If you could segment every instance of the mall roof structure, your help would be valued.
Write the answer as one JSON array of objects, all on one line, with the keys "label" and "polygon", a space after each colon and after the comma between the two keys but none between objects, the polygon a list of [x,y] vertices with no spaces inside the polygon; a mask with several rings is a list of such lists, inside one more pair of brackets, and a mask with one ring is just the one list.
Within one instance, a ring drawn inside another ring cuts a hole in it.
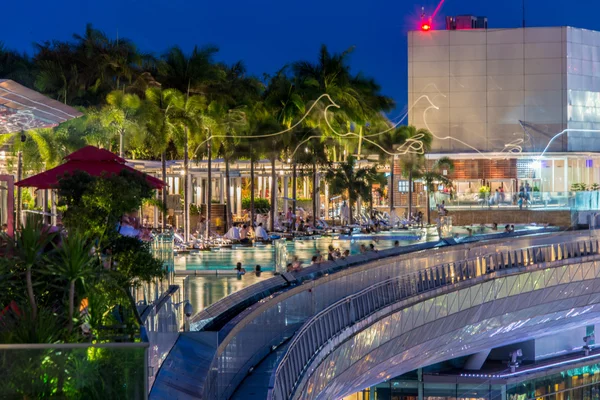
[{"label": "mall roof structure", "polygon": [[0,134],[4,134],[26,130],[52,127],[71,119],[79,117],[83,115],[83,113],[58,101],[49,98],[35,91],[25,87],[14,81],[5,79],[0,79]]}]

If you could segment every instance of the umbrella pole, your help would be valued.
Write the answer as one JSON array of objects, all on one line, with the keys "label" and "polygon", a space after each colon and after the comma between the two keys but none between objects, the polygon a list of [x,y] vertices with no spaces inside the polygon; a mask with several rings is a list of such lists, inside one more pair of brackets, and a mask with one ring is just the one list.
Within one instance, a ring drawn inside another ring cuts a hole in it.
[{"label": "umbrella pole", "polygon": [[[17,188],[17,201],[16,210],[15,227],[15,231],[21,229],[21,206],[22,190],[19,185]],[[17,155],[18,159],[17,170],[17,182],[20,182],[22,179],[22,151],[18,151]]]}]

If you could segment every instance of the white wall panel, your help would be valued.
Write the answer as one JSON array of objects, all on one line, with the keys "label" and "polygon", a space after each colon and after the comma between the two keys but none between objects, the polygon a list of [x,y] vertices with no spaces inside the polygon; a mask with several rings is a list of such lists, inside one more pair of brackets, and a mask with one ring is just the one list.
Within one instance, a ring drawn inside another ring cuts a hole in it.
[{"label": "white wall panel", "polygon": [[413,77],[431,77],[448,76],[449,71],[449,67],[447,62],[438,63],[426,62],[413,62]]},{"label": "white wall panel", "polygon": [[524,67],[523,59],[511,59],[509,60],[489,60],[487,63],[487,75],[520,75],[523,73]]},{"label": "white wall panel", "polygon": [[444,61],[448,61],[449,57],[449,46],[428,46],[426,47],[417,47],[413,48],[412,59],[413,62]]},{"label": "white wall panel", "polygon": [[493,76],[489,75],[488,78],[487,91],[506,90],[524,90],[524,75],[502,76],[504,75]]},{"label": "white wall panel", "polygon": [[562,107],[558,106],[551,107],[549,106],[542,107],[536,106],[537,107],[526,106],[524,109],[524,120],[528,122],[540,124],[562,123]]},{"label": "white wall panel", "polygon": [[541,27],[539,28],[526,28],[524,34],[524,39],[526,43],[541,43],[562,42],[562,27]]},{"label": "white wall panel", "polygon": [[593,76],[593,69],[592,64],[594,63],[590,60],[584,60],[586,59],[582,60],[582,75],[589,76]]},{"label": "white wall panel", "polygon": [[583,60],[587,60],[591,61],[593,59],[592,56],[592,48],[593,46],[588,45],[584,43],[581,46],[581,59]]},{"label": "white wall panel", "polygon": [[[450,120],[450,124],[473,123],[485,123],[487,118],[486,117],[486,108],[482,106],[480,107],[454,108],[451,108],[451,113],[449,114]],[[481,104],[484,105],[485,103],[484,99]]]},{"label": "white wall panel", "polygon": [[559,107],[563,105],[563,91],[559,90],[554,91],[524,91],[525,101],[525,105],[532,107]]},{"label": "white wall panel", "polygon": [[581,75],[582,73],[582,60],[578,58],[570,58],[566,59],[567,73],[572,74]]},{"label": "white wall panel", "polygon": [[485,45],[487,41],[486,38],[486,31],[480,30],[474,31],[459,30],[455,31],[451,31],[449,39],[450,45]]},{"label": "white wall panel", "polygon": [[525,58],[562,58],[562,43],[526,43],[525,46]]},{"label": "white wall panel", "polygon": [[428,124],[447,124],[449,120],[449,108],[443,108],[437,109],[431,108],[430,109],[419,107],[414,107],[413,110],[413,115],[414,123],[418,126],[425,126],[425,121]]},{"label": "white wall panel", "polygon": [[452,76],[449,81],[450,87],[450,91],[455,92],[459,92],[466,91],[468,92],[481,91],[485,92],[487,89],[486,80],[486,76],[470,76],[458,77]]},{"label": "white wall panel", "polygon": [[511,123],[515,123],[515,121],[524,120],[524,106],[513,106],[511,107],[488,107],[487,117],[488,123],[502,124]]},{"label": "white wall panel", "polygon": [[525,59],[525,74],[560,74],[564,71],[562,71],[563,58],[553,58],[551,59]]},{"label": "white wall panel", "polygon": [[415,77],[411,80],[412,82],[412,92],[417,95],[423,93],[439,93],[437,92],[447,93],[449,88],[449,80],[447,76],[443,77],[429,77],[423,78]]},{"label": "white wall panel", "polygon": [[567,58],[574,58],[581,59],[582,57],[582,45],[579,43],[567,43]]},{"label": "white wall panel", "polygon": [[460,124],[450,124],[450,134],[452,137],[451,144],[453,149],[462,150],[466,148],[469,151],[473,151],[464,144],[465,143],[470,146],[472,146],[480,150],[488,150],[488,144],[486,128],[486,123],[464,123]]},{"label": "white wall panel", "polygon": [[412,31],[412,43],[414,47],[429,46],[440,46],[449,45],[449,31],[441,30],[433,30],[428,32],[416,31]]},{"label": "white wall panel", "polygon": [[519,43],[523,43],[523,29],[492,29],[487,31],[487,44],[496,44]]},{"label": "white wall panel", "polygon": [[454,76],[486,76],[486,61],[450,61],[450,74]]},{"label": "white wall panel", "polygon": [[527,75],[525,79],[525,90],[529,91],[548,90],[562,90],[562,78],[561,74],[540,74],[538,75]]},{"label": "white wall panel", "polygon": [[567,27],[567,40],[568,42],[577,43],[582,43],[582,30],[580,29],[575,28],[571,27]]},{"label": "white wall panel", "polygon": [[489,60],[498,59],[504,60],[507,59],[516,59],[523,58],[523,43],[517,43],[513,44],[500,44],[488,45],[487,50],[487,57]]},{"label": "white wall panel", "polygon": [[492,92],[488,92],[487,97],[487,106],[500,106],[502,107],[507,106],[519,106],[523,104],[524,95],[524,91],[496,91]]},{"label": "white wall panel", "polygon": [[472,108],[481,107],[485,105],[486,96],[485,92],[456,92],[450,93],[449,100],[449,105],[453,113],[455,108]]},{"label": "white wall panel", "polygon": [[459,46],[450,46],[449,56],[451,60],[486,60],[486,45],[461,45]]}]

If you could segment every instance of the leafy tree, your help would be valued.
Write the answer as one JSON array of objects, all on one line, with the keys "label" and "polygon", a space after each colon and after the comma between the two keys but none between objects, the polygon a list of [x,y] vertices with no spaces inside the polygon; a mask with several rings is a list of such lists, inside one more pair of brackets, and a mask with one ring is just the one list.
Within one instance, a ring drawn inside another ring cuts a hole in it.
[{"label": "leafy tree", "polygon": [[435,183],[441,183],[445,185],[451,185],[452,181],[448,176],[444,174],[444,170],[450,172],[454,171],[454,161],[448,157],[441,157],[435,161],[431,168],[427,168],[426,161],[423,165],[424,169],[420,173],[420,177],[423,181],[427,189],[427,220],[429,225],[431,222],[431,216],[430,203],[431,197],[435,190]]},{"label": "leafy tree", "polygon": [[430,150],[433,136],[427,129],[418,129],[411,125],[400,127],[401,133],[398,133],[407,139],[405,141],[412,141],[416,147],[416,151],[419,147],[421,152],[410,152],[404,155],[400,158],[400,162],[402,173],[408,180],[408,185],[409,189],[408,194],[408,211],[407,213],[409,220],[412,214],[412,201],[413,183],[416,176],[419,176],[424,160],[424,153]]},{"label": "leafy tree", "polygon": [[71,175],[67,175],[59,181],[58,193],[60,200],[59,205],[67,207],[63,217],[63,223],[69,231],[77,230],[83,233],[88,237],[99,239],[101,244],[108,240],[116,235],[116,228],[122,215],[139,209],[145,199],[153,198],[153,190],[141,174],[124,170],[119,174],[105,176],[101,178],[93,177],[83,171],[76,171]]}]

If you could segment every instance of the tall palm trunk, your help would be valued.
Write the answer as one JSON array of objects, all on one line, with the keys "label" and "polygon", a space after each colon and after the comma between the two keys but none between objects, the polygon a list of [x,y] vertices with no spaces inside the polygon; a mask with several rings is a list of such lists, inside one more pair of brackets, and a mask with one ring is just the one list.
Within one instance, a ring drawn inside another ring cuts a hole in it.
[{"label": "tall palm trunk", "polygon": [[227,226],[225,227],[225,231],[226,231],[233,226],[233,222],[231,204],[231,194],[230,171],[230,161],[228,156],[225,160],[225,176],[226,180],[225,184],[226,188],[226,222]]},{"label": "tall palm trunk", "polygon": [[393,216],[394,212],[394,197],[395,189],[394,184],[395,186],[394,179],[394,156],[391,156],[391,161],[390,184],[388,192],[389,210],[390,208],[389,216],[390,214],[390,223],[392,223],[395,221],[392,221]]},{"label": "tall palm trunk", "polygon": [[119,136],[119,155],[122,159],[124,156],[124,130],[122,129],[120,129]]},{"label": "tall palm trunk", "polygon": [[211,145],[210,140],[207,144],[208,159],[207,176],[207,184],[206,219],[206,230],[205,237],[207,238],[210,236],[211,220],[212,191],[212,160]]},{"label": "tall palm trunk", "polygon": [[[349,218],[349,222],[348,220],[349,225],[353,225],[354,221],[353,214],[354,201],[349,195],[349,208],[348,212]],[[349,190],[351,190],[350,188]]]},{"label": "tall palm trunk", "polygon": [[317,175],[316,162],[313,156],[312,172],[313,182],[312,204],[313,208],[313,225],[316,226],[316,221],[318,220],[319,216],[319,210],[317,210],[317,198],[319,195],[319,190],[317,180]]},{"label": "tall palm trunk", "polygon": [[189,171],[189,160],[188,137],[188,130],[186,126],[184,129],[184,177],[183,175],[184,183],[184,239],[186,242],[189,241],[190,227],[190,220],[189,209],[190,205],[189,192],[189,181],[188,177]]},{"label": "tall palm trunk", "polygon": [[271,194],[270,227],[270,231],[272,232],[274,231],[275,223],[274,218],[275,220],[276,206],[276,198],[277,186],[275,166],[276,160],[274,155],[271,161],[271,176],[272,180],[271,185]]},{"label": "tall palm trunk", "polygon": [[250,192],[251,190],[250,197],[250,210],[251,220],[250,225],[253,231],[254,229],[255,213],[255,182],[254,184],[255,176],[254,164],[254,160],[251,156],[250,165]]},{"label": "tall palm trunk", "polygon": [[[292,206],[292,212],[295,216],[296,212],[297,192],[297,165],[295,161],[293,161],[292,176],[292,199],[293,197]],[[294,223],[294,221],[292,221],[292,226]]]},{"label": "tall palm trunk", "polygon": [[412,212],[412,170],[409,170],[408,179],[408,214],[407,218],[410,223]]},{"label": "tall palm trunk", "polygon": [[[167,189],[165,185],[162,189],[162,201],[163,205],[162,218],[162,226],[163,232],[166,228],[167,220]],[[165,184],[167,180],[166,173],[166,153],[164,150],[161,154],[162,179]]]},{"label": "tall palm trunk", "polygon": [[432,192],[430,187],[427,187],[426,196],[427,217],[427,224],[430,225],[431,223],[431,219],[430,200],[430,196]]}]

